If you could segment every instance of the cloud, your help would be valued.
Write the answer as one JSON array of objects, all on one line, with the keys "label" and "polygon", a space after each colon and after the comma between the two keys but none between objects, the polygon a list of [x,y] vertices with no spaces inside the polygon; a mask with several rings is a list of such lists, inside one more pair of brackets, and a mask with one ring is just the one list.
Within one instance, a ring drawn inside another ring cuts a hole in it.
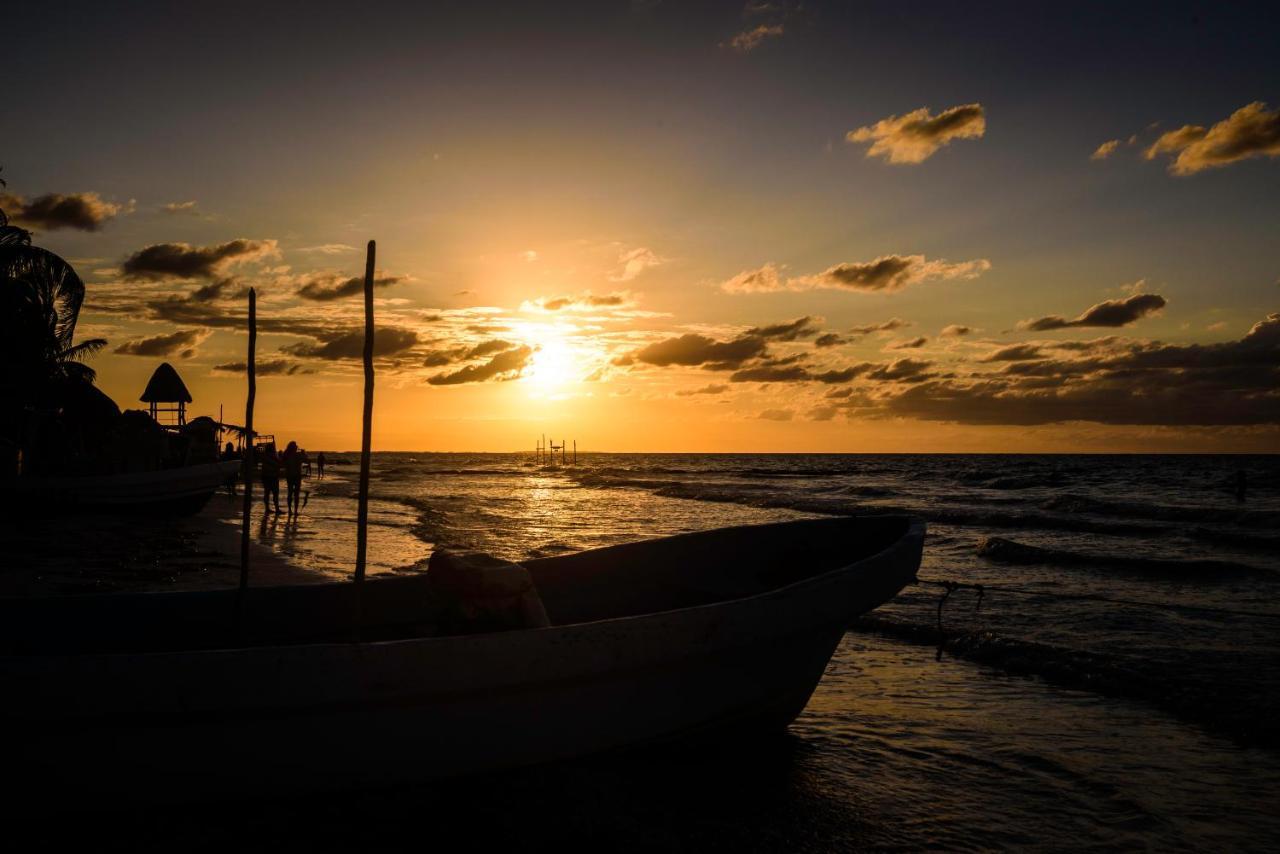
[{"label": "cloud", "polygon": [[930,340],[924,336],[911,339],[894,342],[886,348],[890,350],[917,349],[922,347]]},{"label": "cloud", "polygon": [[183,329],[173,333],[129,340],[115,348],[115,354],[149,357],[167,356],[180,352],[183,358],[188,358],[193,355],[196,347],[210,334],[210,330],[194,329]]},{"label": "cloud", "polygon": [[828,421],[832,420],[839,410],[834,406],[819,406],[810,410],[807,415],[808,419],[814,421]]},{"label": "cloud", "polygon": [[[310,374],[315,373],[315,369],[300,363],[282,359],[258,361],[255,364],[255,375],[260,376]],[[247,372],[247,363],[241,361],[219,364],[212,367],[215,372],[226,373],[243,374]]]},{"label": "cloud", "polygon": [[768,409],[761,412],[757,415],[757,419],[784,422],[793,420],[794,412],[788,409]]},{"label": "cloud", "polygon": [[174,202],[163,204],[160,208],[162,212],[173,215],[185,214],[192,215],[196,213],[197,202],[193,199],[188,201]]},{"label": "cloud", "polygon": [[939,333],[939,337],[961,337],[969,334],[973,331],[971,327],[957,324],[951,324],[943,328]]},{"label": "cloud", "polygon": [[[331,301],[363,293],[364,281],[362,276],[348,277],[332,274],[321,274],[306,282],[296,291],[296,295],[304,299],[315,301]],[[373,282],[375,288],[384,288],[406,280],[405,276],[383,273],[375,274]]]},{"label": "cloud", "polygon": [[297,251],[317,253],[327,255],[333,255],[351,253],[360,251],[355,247],[339,243],[330,243],[307,247],[302,247]]},{"label": "cloud", "polygon": [[943,260],[928,260],[922,255],[886,255],[867,262],[844,262],[830,267],[818,274],[788,278],[782,282],[775,265],[767,265],[757,270],[740,273],[722,284],[721,290],[734,294],[821,289],[833,289],[872,293],[893,293],[912,285],[931,281],[976,278],[991,268],[990,262],[984,258],[954,264]]},{"label": "cloud", "polygon": [[[301,342],[284,346],[281,350],[294,356],[330,360],[358,359],[363,357],[364,337],[363,330],[336,333],[332,332],[318,332],[319,341],[313,342]],[[395,327],[376,328],[374,339],[374,356],[388,356],[408,350],[418,342],[418,336],[414,331]]]},{"label": "cloud", "polygon": [[753,28],[736,33],[727,43],[722,43],[721,47],[727,47],[741,53],[749,53],[763,44],[767,39],[781,37],[784,32],[784,27],[780,24],[762,24]]},{"label": "cloud", "polygon": [[904,358],[895,360],[888,365],[879,367],[867,373],[866,378],[881,382],[920,382],[926,378],[932,365],[931,361]]},{"label": "cloud", "polygon": [[1146,159],[1152,160],[1163,154],[1175,155],[1169,165],[1169,173],[1180,176],[1191,175],[1209,168],[1220,167],[1254,157],[1280,157],[1280,111],[1268,111],[1265,102],[1253,102],[1237,110],[1230,116],[1207,129],[1201,126],[1189,125],[1163,133],[1145,152]]},{"label": "cloud", "polygon": [[852,143],[872,143],[866,154],[867,157],[883,157],[887,162],[897,164],[918,164],[929,158],[940,148],[949,144],[951,140],[981,138],[985,132],[985,117],[982,105],[976,103],[949,108],[934,116],[924,107],[901,116],[891,116],[872,125],[859,128],[846,134],[846,140]]},{"label": "cloud", "polygon": [[627,282],[634,279],[646,270],[663,264],[667,260],[652,252],[649,248],[638,247],[622,253],[619,257],[620,271],[609,278],[613,281],[620,282]]},{"label": "cloud", "polygon": [[1035,331],[1043,331],[1079,327],[1120,327],[1128,325],[1164,308],[1168,302],[1158,294],[1137,293],[1123,300],[1108,300],[1094,305],[1073,320],[1067,320],[1061,316],[1053,315],[1021,322],[1019,328]]},{"label": "cloud", "polygon": [[816,338],[814,342],[815,347],[820,348],[825,348],[837,346],[848,342],[846,339],[837,334],[831,333],[827,333]]},{"label": "cloud", "polygon": [[1098,161],[1107,159],[1112,154],[1116,151],[1121,144],[1121,140],[1117,139],[1113,139],[1100,144],[1090,157],[1091,160]]},{"label": "cloud", "polygon": [[551,297],[542,297],[522,304],[522,310],[529,311],[555,312],[560,311],[588,311],[609,308],[619,308],[635,305],[631,295],[625,291],[601,295],[594,295],[589,291],[576,295],[562,295]]},{"label": "cloud", "polygon": [[1254,325],[1242,339],[1212,344],[1170,345],[1157,342],[1111,340],[1106,349],[1095,348],[1081,357],[1014,362],[999,372],[966,379],[941,379],[922,383],[885,401],[887,414],[929,420],[976,424],[1030,425],[1077,421],[1122,425],[1211,426],[1280,424],[1280,313],[1273,313]]},{"label": "cloud", "polygon": [[722,343],[704,335],[690,333],[648,345],[631,355],[634,360],[659,367],[666,367],[674,365],[695,366],[710,364],[719,369],[733,369],[750,360],[765,355],[767,348],[766,340],[758,336],[743,336]]},{"label": "cloud", "polygon": [[805,316],[789,322],[753,328],[747,331],[746,335],[773,340],[786,341],[793,341],[816,334],[816,326],[821,323],[821,319],[810,316]]},{"label": "cloud", "polygon": [[876,332],[890,332],[911,326],[911,322],[896,317],[882,323],[857,326],[850,329],[850,333],[861,336]]},{"label": "cloud", "polygon": [[780,291],[784,289],[777,267],[771,264],[767,264],[755,270],[743,271],[726,281],[720,286],[722,290],[728,293],[759,293]]},{"label": "cloud", "polygon": [[730,386],[723,384],[709,384],[699,388],[678,390],[674,393],[678,396],[711,395],[718,395],[728,390]]},{"label": "cloud", "polygon": [[149,245],[129,256],[121,265],[122,273],[126,279],[158,281],[168,279],[215,278],[229,266],[277,254],[277,241],[239,238],[224,243],[200,247],[182,243],[165,243]]},{"label": "cloud", "polygon": [[59,193],[47,194],[30,199],[0,191],[0,209],[4,209],[10,219],[19,224],[50,230],[67,229],[95,232],[126,209],[121,205],[105,201],[95,192],[63,194]]},{"label": "cloud", "polygon": [[1000,348],[986,356],[980,361],[987,362],[1010,362],[1034,360],[1044,357],[1043,351],[1039,345],[1031,344],[1015,344]]},{"label": "cloud", "polygon": [[940,260],[928,261],[921,255],[887,255],[868,262],[848,262],[835,265],[816,275],[796,278],[788,281],[788,288],[792,290],[819,289],[837,289],[871,293],[876,292],[889,293],[899,291],[911,285],[936,280],[973,279],[990,269],[990,262],[984,259],[955,263]]},{"label": "cloud", "polygon": [[192,302],[213,302],[224,299],[237,299],[246,297],[250,287],[230,278],[217,280],[194,290],[187,299]]},{"label": "cloud", "polygon": [[510,380],[519,376],[534,355],[534,349],[528,346],[522,346],[499,353],[484,364],[465,367],[455,372],[440,374],[430,377],[427,382],[434,385],[452,385],[493,380]]}]

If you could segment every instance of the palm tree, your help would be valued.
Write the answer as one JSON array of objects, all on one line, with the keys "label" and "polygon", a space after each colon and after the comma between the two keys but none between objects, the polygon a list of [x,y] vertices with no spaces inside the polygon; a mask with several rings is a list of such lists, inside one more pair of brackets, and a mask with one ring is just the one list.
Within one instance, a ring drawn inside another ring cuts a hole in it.
[{"label": "palm tree", "polygon": [[105,347],[107,342],[101,338],[74,343],[74,333],[85,291],[83,283],[70,264],[52,252],[31,245],[30,233],[8,223],[7,217],[0,210],[0,394],[5,405],[32,406],[53,406],[70,385],[92,385],[97,374],[83,361]]}]

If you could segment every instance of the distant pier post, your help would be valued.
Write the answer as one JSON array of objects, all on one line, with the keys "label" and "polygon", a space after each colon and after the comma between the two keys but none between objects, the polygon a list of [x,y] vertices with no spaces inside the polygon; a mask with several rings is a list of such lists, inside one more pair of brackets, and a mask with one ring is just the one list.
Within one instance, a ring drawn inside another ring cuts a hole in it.
[{"label": "distant pier post", "polygon": [[249,332],[246,368],[248,385],[245,420],[245,442],[242,457],[242,477],[244,489],[242,520],[239,588],[239,616],[242,624],[245,605],[244,601],[248,585],[250,554],[250,523],[254,475],[253,419],[256,396],[256,289],[250,288],[248,295],[248,322]]}]

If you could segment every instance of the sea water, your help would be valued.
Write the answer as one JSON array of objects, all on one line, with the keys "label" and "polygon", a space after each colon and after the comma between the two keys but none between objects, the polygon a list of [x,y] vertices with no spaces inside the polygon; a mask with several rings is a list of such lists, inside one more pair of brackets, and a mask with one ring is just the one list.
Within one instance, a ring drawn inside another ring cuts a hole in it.
[{"label": "sea water", "polygon": [[[545,843],[588,837],[633,848],[833,850],[846,848],[993,847],[1260,850],[1280,842],[1280,605],[1280,462],[1271,457],[1211,456],[728,455],[584,454],[576,466],[546,467],[525,455],[380,453],[373,456],[370,568],[373,573],[421,573],[432,550],[444,544],[519,560],[694,530],[832,514],[910,512],[929,521],[921,579],[984,585],[952,593],[938,618],[939,585],[915,585],[848,632],[807,709],[784,737],[759,743],[593,761],[475,780],[426,791],[360,796],[382,816],[429,801],[425,822],[439,809],[476,830],[475,844],[518,841],[523,826]],[[253,526],[260,541],[332,578],[348,577],[352,561],[356,456],[312,482],[301,519]],[[338,835],[357,831],[349,822],[309,812],[300,820]],[[979,550],[991,536],[1039,551],[1013,550]],[[379,827],[385,835],[403,831],[403,815]],[[302,808],[275,806],[270,823]],[[1237,493],[1238,471],[1245,471],[1246,494]]]}]

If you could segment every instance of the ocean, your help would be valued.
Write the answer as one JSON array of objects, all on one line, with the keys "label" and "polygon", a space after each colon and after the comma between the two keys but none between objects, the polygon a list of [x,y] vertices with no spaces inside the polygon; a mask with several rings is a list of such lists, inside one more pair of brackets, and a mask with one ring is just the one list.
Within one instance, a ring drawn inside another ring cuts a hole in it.
[{"label": "ocean", "polygon": [[[1044,850],[1263,850],[1280,842],[1280,604],[1280,459],[1263,456],[1065,456],[581,454],[577,466],[541,468],[529,454],[374,454],[369,564],[371,573],[421,573],[433,548],[444,545],[481,550],[516,560],[701,529],[830,514],[909,512],[930,524],[919,584],[851,627],[806,711],[778,740],[594,760],[418,790],[351,796],[380,819],[373,824],[289,801],[260,808],[252,831],[268,838],[305,824],[318,839],[387,840],[418,818],[470,826],[475,847],[535,840],[534,848],[590,838],[623,849],[821,850],[1028,847]],[[253,524],[258,539],[289,558],[338,579],[352,568],[356,456],[348,453],[324,481],[313,481],[302,518]],[[963,584],[938,609],[948,580]],[[1239,471],[1245,472],[1246,494],[1237,495]]]}]

